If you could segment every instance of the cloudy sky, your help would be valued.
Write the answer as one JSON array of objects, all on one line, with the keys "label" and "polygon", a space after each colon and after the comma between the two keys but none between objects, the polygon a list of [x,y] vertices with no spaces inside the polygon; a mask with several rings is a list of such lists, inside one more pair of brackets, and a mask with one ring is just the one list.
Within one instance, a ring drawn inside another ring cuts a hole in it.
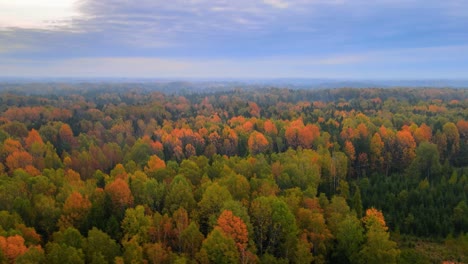
[{"label": "cloudy sky", "polygon": [[118,77],[173,78],[182,77],[205,78],[272,78],[297,77],[314,78],[397,79],[468,78],[468,1],[464,0],[275,0],[25,0],[0,0],[0,76],[13,77]]}]

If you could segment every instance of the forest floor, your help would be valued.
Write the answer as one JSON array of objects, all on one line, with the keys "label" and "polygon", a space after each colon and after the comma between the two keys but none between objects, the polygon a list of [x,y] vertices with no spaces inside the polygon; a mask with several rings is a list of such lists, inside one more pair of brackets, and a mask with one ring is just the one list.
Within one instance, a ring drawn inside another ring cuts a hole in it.
[{"label": "forest floor", "polygon": [[444,261],[448,261],[450,263],[468,263],[468,246],[467,235],[459,238],[448,238],[442,241],[437,241],[414,237],[405,236],[400,240],[401,258],[401,263],[444,263]]}]

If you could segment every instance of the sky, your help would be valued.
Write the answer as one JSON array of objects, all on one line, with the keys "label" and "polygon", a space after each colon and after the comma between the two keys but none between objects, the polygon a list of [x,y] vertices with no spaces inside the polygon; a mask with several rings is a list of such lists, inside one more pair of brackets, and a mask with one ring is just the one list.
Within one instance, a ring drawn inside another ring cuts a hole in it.
[{"label": "sky", "polygon": [[0,0],[0,77],[66,77],[167,78],[328,78],[351,79],[468,79],[468,1],[463,0],[273,0],[45,0]]}]

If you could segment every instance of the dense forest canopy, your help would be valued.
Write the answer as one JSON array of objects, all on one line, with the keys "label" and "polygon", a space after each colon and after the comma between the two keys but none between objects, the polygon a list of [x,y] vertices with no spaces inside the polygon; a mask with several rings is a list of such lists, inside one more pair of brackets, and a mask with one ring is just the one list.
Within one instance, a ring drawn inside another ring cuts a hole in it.
[{"label": "dense forest canopy", "polygon": [[157,91],[147,85],[129,84],[1,84],[0,96],[0,263],[326,263],[426,263],[448,261],[468,262],[468,90],[447,88],[329,89],[237,88],[196,91],[188,89]]}]

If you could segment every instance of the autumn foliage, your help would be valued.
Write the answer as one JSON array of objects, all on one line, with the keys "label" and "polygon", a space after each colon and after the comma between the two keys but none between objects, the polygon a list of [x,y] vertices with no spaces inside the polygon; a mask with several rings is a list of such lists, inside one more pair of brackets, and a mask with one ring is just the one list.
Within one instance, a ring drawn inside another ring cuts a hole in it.
[{"label": "autumn foliage", "polygon": [[[154,82],[129,84],[100,82],[85,84],[6,84],[0,84],[0,204],[0,263],[322,263],[441,263],[444,259],[466,263],[466,235],[468,231],[467,204],[468,129],[466,89],[403,88],[325,89],[233,87],[229,85],[193,91],[188,83]],[[428,254],[425,244],[428,239],[433,246],[448,254]]]}]

